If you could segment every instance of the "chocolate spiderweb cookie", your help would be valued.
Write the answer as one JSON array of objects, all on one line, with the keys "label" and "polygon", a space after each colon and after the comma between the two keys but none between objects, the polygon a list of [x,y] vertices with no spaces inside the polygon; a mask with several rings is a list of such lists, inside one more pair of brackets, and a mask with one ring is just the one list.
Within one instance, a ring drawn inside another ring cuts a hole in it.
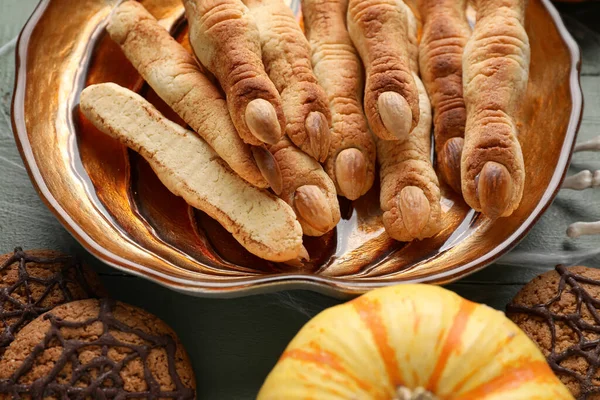
[{"label": "chocolate spiderweb cookie", "polygon": [[57,252],[46,250],[24,251],[20,248],[16,248],[13,253],[0,256],[0,358],[16,333],[26,324],[54,307],[72,301],[102,296],[106,295],[96,274],[89,268],[81,264],[74,258]]},{"label": "chocolate spiderweb cookie", "polygon": [[507,315],[532,339],[537,343],[547,358],[548,363],[561,380],[578,400],[600,400],[600,270],[580,266],[574,267],[557,266],[555,271],[550,271],[535,278],[522,289],[507,307]]},{"label": "chocolate spiderweb cookie", "polygon": [[193,372],[188,358],[175,333],[163,322],[156,317],[138,308],[108,299],[99,300],[87,299],[62,305],[38,318],[23,328],[9,347],[0,363],[0,399],[17,398],[46,399],[121,399],[132,398],[155,399],[195,399],[195,384]]}]

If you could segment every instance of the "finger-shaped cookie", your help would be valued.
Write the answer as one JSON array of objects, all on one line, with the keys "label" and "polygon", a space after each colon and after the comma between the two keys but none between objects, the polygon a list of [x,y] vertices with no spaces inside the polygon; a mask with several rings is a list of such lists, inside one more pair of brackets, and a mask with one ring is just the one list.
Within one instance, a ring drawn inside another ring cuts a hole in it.
[{"label": "finger-shaped cookie", "polygon": [[411,72],[409,61],[407,31],[409,8],[400,0],[349,0],[347,23],[349,33],[362,59],[366,72],[366,80],[364,102],[365,113],[373,133],[384,140],[405,140],[412,129],[416,127],[419,120],[419,94]]},{"label": "finger-shaped cookie", "polygon": [[243,180],[231,170],[206,142],[192,132],[167,119],[142,97],[113,83],[89,86],[82,92],[80,107],[85,116],[101,131],[113,137],[140,154],[147,160],[163,184],[172,192],[181,197],[189,204],[207,213],[229,231],[249,252],[265,259],[278,262],[296,259],[302,251],[302,230],[291,207],[267,191],[256,188]]},{"label": "finger-shaped cookie", "polygon": [[375,174],[376,146],[363,112],[362,98],[364,86],[362,65],[346,28],[346,20],[348,0],[303,0],[302,5],[305,29],[311,48],[314,73],[327,95],[332,116],[331,142],[329,155],[324,166],[326,171],[336,185],[337,193],[351,200],[355,200],[367,192],[372,186]]},{"label": "finger-shaped cookie", "polygon": [[466,110],[463,97],[462,58],[465,46],[471,32],[466,16],[467,0],[419,0],[418,4],[423,25],[419,52],[420,74],[431,100],[434,123],[434,133],[437,163],[442,179],[452,187],[457,193],[461,193],[461,177],[460,168],[466,118]]},{"label": "finger-shaped cookie", "polygon": [[280,197],[293,208],[302,227],[304,234],[310,236],[321,236],[335,228],[340,219],[340,211],[335,186],[318,162],[293,145],[289,140],[285,138],[279,143],[270,148],[282,171],[283,187]]},{"label": "finger-shaped cookie", "polygon": [[523,195],[525,176],[523,154],[517,137],[518,133],[516,118],[520,102],[524,100],[529,74],[530,50],[528,37],[524,27],[525,11],[525,0],[476,0],[477,20],[473,32],[466,45],[463,60],[464,97],[467,110],[464,147],[461,161],[462,190],[465,201],[473,208],[491,218],[509,216],[519,205]]},{"label": "finger-shaped cookie", "polygon": [[258,29],[247,7],[239,0],[184,0],[190,31],[190,41],[196,55],[200,61],[218,80],[225,92],[229,111],[234,124],[245,143],[256,145],[263,143],[277,144],[285,131],[286,123],[279,93],[265,71],[262,61],[260,40]]},{"label": "finger-shaped cookie", "polygon": [[112,39],[120,45],[125,55],[154,90],[190,127],[205,139],[211,146],[229,165],[237,173],[243,178],[254,185],[263,188],[269,186],[266,178],[270,181],[276,180],[276,173],[270,172],[265,168],[265,178],[262,174],[249,146],[242,141],[231,120],[225,100],[219,90],[207,77],[200,68],[194,58],[179,44],[172,37],[142,5],[134,1],[126,1],[117,8],[108,25],[107,29]]},{"label": "finger-shaped cookie", "polygon": [[284,114],[287,122],[286,133],[293,143],[306,153],[321,162],[325,161],[329,152],[331,115],[328,107],[327,96],[318,83],[312,69],[310,54],[310,47],[291,9],[281,0],[243,0],[248,7],[255,21],[259,31],[262,53],[262,58],[265,69],[281,96]]},{"label": "finger-shaped cookie", "polygon": [[419,91],[421,113],[418,125],[404,142],[377,140],[378,157],[380,166],[381,187],[380,198],[381,207],[384,212],[383,217],[384,226],[389,235],[393,238],[400,241],[410,241],[414,239],[424,239],[435,235],[442,229],[439,183],[431,162],[430,155],[431,106],[425,88],[416,74],[414,78]]}]

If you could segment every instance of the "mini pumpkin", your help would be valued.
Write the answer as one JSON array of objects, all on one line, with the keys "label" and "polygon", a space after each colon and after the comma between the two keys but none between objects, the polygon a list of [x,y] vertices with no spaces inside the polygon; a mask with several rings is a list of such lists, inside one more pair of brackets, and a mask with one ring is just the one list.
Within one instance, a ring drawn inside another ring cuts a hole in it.
[{"label": "mini pumpkin", "polygon": [[258,400],[303,399],[332,400],[352,399],[441,400],[553,400],[574,399],[566,387],[556,378],[536,345],[514,324],[501,313],[486,306],[470,302],[443,288],[427,285],[401,285],[376,290],[347,303],[324,311],[309,322],[291,342],[266,380],[258,396]]}]

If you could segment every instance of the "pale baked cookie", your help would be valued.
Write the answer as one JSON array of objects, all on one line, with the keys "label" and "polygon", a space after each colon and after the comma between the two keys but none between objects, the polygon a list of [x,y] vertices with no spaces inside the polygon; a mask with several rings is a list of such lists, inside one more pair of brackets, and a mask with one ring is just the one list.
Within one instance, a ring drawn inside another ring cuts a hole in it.
[{"label": "pale baked cookie", "polygon": [[259,31],[254,20],[247,7],[239,0],[184,0],[190,31],[190,42],[198,59],[218,80],[225,93],[230,114],[234,124],[244,142],[254,145],[266,144],[276,144],[285,132],[286,122],[279,92],[268,76],[263,65]]},{"label": "pale baked cookie", "polygon": [[327,95],[332,116],[331,143],[328,158],[324,165],[325,170],[334,182],[339,195],[354,200],[365,194],[373,185],[375,174],[376,148],[372,133],[369,129],[363,110],[362,98],[364,89],[363,69],[359,57],[346,28],[346,20],[348,0],[302,0],[302,9],[306,34],[311,46],[314,73]]},{"label": "pale baked cookie", "polygon": [[296,259],[302,250],[302,230],[291,207],[269,192],[252,186],[234,173],[206,142],[192,132],[167,119],[142,97],[113,83],[88,86],[81,94],[80,107],[83,113],[100,131],[113,137],[140,154],[147,160],[163,184],[174,194],[182,197],[188,204],[205,212],[231,233],[248,251],[266,260],[280,262]]}]

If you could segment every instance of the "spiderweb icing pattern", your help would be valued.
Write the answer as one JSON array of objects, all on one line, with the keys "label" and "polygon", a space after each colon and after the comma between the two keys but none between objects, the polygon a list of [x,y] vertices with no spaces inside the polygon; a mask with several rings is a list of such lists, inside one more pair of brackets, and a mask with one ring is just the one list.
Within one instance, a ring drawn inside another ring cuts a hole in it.
[{"label": "spiderweb icing pattern", "polygon": [[[593,383],[600,366],[600,338],[588,339],[585,334],[600,335],[600,300],[591,295],[583,285],[588,285],[600,287],[600,281],[583,276],[572,272],[563,265],[555,267],[560,277],[557,294],[545,303],[528,306],[520,304],[511,304],[507,306],[507,313],[514,314],[524,314],[538,317],[546,323],[550,331],[550,352],[546,356],[548,363],[555,373],[569,376],[576,380],[580,387],[580,394],[577,400],[587,400],[593,395],[600,395],[600,387]],[[571,345],[562,351],[557,351],[557,338],[556,325],[558,321],[573,330],[577,337],[577,343]],[[558,313],[551,311],[552,305],[559,301],[567,290],[576,297],[575,312],[571,313]],[[566,367],[561,363],[573,357],[582,357],[589,364],[585,375]],[[584,306],[592,317],[593,323],[586,321],[583,315]]]},{"label": "spiderweb icing pattern", "polygon": [[[129,326],[113,316],[113,311],[117,303],[110,299],[102,299],[100,303],[100,309],[97,316],[81,322],[69,321],[59,318],[50,312],[42,317],[51,323],[42,343],[37,344],[19,367],[8,380],[0,381],[0,393],[9,393],[15,398],[25,395],[35,399],[41,399],[51,396],[58,399],[126,399],[132,398],[157,399],[173,399],[186,400],[195,398],[195,390],[184,385],[176,369],[176,342],[169,334],[153,335]],[[59,343],[62,351],[49,373],[31,383],[21,383],[21,378],[31,371],[36,361],[52,343]],[[168,371],[174,390],[163,390],[153,374],[148,361],[152,349],[165,349]],[[122,370],[135,359],[141,360],[143,367],[143,374],[147,389],[142,391],[132,392],[124,388],[126,383],[121,375]],[[98,322],[102,324],[102,334],[94,340],[84,341],[74,338],[64,338],[61,328],[84,329]],[[80,362],[79,353],[87,348],[101,349],[101,354],[86,363]],[[137,335],[145,344],[134,344],[115,338],[115,332]],[[109,351],[116,348],[127,349],[125,357],[117,361],[109,357]],[[59,379],[60,374],[68,363],[71,363],[71,373],[68,379]]]},{"label": "spiderweb icing pattern", "polygon": [[[69,288],[69,283],[81,288],[86,294],[85,298],[96,297],[96,294],[83,274],[79,261],[72,256],[41,257],[35,256],[17,247],[12,255],[0,265],[0,273],[4,272],[18,262],[18,279],[11,285],[0,288],[0,357],[6,348],[14,339],[14,335],[26,324],[52,308],[58,304],[47,305],[43,302],[51,295],[59,291],[64,299],[63,303],[81,299],[75,297]],[[28,270],[29,264],[48,265],[63,265],[54,273],[47,277],[32,276]],[[35,296],[30,286],[34,284],[45,286],[41,295]],[[18,290],[25,293],[24,301],[14,295]]]}]

